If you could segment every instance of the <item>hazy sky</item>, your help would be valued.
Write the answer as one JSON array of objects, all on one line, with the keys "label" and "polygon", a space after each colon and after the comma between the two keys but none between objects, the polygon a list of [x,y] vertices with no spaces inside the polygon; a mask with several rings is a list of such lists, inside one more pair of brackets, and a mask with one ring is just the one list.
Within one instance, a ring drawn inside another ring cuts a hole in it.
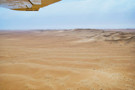
[{"label": "hazy sky", "polygon": [[60,2],[58,2],[49,6],[45,7],[41,9],[37,12],[33,12],[15,11],[3,8],[0,8],[0,29],[12,29],[10,30],[18,29],[22,29],[20,30],[27,29],[59,29],[78,28],[135,28],[135,0],[63,0]]}]

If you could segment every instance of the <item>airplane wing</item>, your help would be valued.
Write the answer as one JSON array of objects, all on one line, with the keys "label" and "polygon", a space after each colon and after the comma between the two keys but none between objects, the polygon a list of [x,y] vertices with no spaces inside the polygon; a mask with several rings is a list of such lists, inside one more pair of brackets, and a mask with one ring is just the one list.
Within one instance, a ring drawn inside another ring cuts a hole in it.
[{"label": "airplane wing", "polygon": [[26,11],[37,11],[41,8],[47,6],[56,2],[57,2],[62,0],[0,0],[0,7],[8,8],[13,10]]}]

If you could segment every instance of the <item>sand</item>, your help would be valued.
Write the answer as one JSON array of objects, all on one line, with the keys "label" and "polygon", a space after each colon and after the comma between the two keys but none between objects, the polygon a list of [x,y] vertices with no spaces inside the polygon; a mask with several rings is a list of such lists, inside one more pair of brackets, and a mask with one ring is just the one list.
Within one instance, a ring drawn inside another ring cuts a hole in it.
[{"label": "sand", "polygon": [[92,29],[85,30],[78,29],[74,30],[53,30],[49,31],[49,30],[43,31],[45,30],[21,31],[0,31],[0,90],[135,90],[135,32],[122,32],[122,30],[118,31],[108,30],[102,31],[104,30],[90,30]]}]

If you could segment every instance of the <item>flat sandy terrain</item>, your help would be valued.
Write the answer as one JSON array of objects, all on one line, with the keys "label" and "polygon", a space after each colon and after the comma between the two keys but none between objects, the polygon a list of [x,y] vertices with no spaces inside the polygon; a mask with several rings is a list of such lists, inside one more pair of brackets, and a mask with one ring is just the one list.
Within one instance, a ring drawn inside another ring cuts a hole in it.
[{"label": "flat sandy terrain", "polygon": [[59,30],[45,31],[41,30],[29,31],[0,31],[0,90],[135,90],[135,32],[128,31],[124,32],[120,31],[86,30],[81,30]]}]

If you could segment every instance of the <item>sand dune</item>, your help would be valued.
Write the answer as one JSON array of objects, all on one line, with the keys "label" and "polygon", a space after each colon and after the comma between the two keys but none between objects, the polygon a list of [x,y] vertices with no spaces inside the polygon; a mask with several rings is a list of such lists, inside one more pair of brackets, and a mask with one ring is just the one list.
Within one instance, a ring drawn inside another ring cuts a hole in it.
[{"label": "sand dune", "polygon": [[134,30],[129,32],[124,30],[116,30],[118,31],[112,30],[96,30],[88,29],[86,30],[77,29],[73,30],[49,30],[43,31],[45,30],[23,31],[0,31],[0,90],[135,90],[135,34]]}]

